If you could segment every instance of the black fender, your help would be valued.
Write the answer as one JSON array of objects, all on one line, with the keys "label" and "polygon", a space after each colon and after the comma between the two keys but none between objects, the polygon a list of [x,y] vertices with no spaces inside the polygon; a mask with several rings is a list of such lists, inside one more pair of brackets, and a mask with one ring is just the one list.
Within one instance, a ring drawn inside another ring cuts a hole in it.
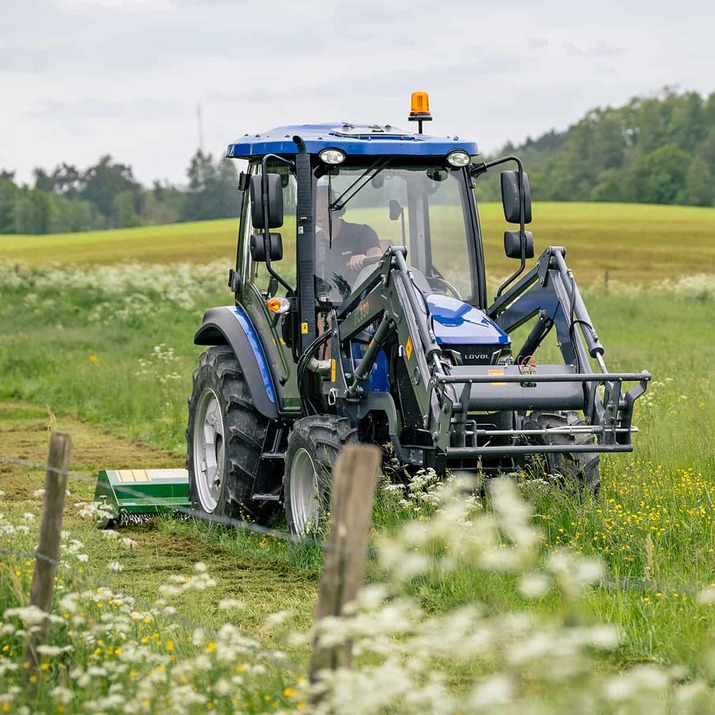
[{"label": "black fender", "polygon": [[194,337],[194,344],[210,346],[227,344],[232,348],[241,367],[254,405],[261,414],[270,419],[279,418],[278,397],[271,369],[255,329],[245,311],[239,306],[213,307],[205,312],[201,325]]}]

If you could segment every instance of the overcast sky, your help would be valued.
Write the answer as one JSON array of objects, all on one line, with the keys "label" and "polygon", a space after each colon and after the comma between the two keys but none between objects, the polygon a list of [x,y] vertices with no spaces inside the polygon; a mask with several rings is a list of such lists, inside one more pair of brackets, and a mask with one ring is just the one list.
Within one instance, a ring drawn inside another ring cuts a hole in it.
[{"label": "overcast sky", "polygon": [[303,0],[0,0],[0,168],[16,171],[18,180],[30,181],[33,167],[52,168],[63,160],[85,169],[105,153],[132,166],[136,177],[145,184],[160,178],[183,184],[189,160],[199,144],[198,104],[202,105],[203,148],[219,155],[238,137],[280,125],[332,121],[390,123],[407,129],[410,92],[428,90],[434,121],[425,128],[435,135],[455,135],[476,140],[484,153],[555,128],[562,131],[593,107],[624,104],[633,96],[655,95],[665,84],[707,95],[715,90],[715,2],[632,0],[588,2],[577,0],[503,0],[464,2],[455,0],[355,0],[351,2]]}]

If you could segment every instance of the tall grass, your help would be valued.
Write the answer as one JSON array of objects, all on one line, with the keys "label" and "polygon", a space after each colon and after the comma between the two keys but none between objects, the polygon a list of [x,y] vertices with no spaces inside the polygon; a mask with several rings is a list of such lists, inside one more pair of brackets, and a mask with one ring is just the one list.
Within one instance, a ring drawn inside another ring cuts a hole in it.
[{"label": "tall grass", "polygon": [[[602,459],[602,495],[597,501],[547,481],[516,480],[533,513],[524,521],[541,534],[523,573],[476,565],[465,556],[449,561],[465,532],[458,524],[454,536],[420,536],[432,524],[440,528],[438,482],[426,473],[405,492],[384,489],[378,497],[374,537],[388,559],[370,565],[370,581],[388,584],[386,594],[365,604],[364,632],[350,631],[361,642],[370,638],[370,618],[386,624],[394,598],[406,599],[419,617],[394,637],[395,643],[432,649],[433,635],[465,622],[475,636],[507,627],[510,617],[525,612],[538,623],[533,633],[552,633],[557,644],[573,625],[614,624],[620,634],[605,658],[590,661],[588,636],[576,648],[590,675],[574,677],[550,701],[548,680],[508,665],[509,640],[489,659],[474,655],[456,664],[451,652],[435,651],[435,663],[445,663],[444,681],[433,681],[421,663],[405,677],[402,658],[379,661],[394,678],[419,694],[399,704],[400,690],[389,706],[398,711],[419,702],[479,710],[477,693],[496,708],[488,693],[508,693],[515,713],[524,702],[541,702],[543,710],[583,706],[579,688],[593,699],[592,712],[610,712],[635,693],[653,705],[642,692],[649,682],[660,697],[684,697],[675,680],[709,678],[712,670],[707,656],[714,622],[712,608],[700,602],[711,581],[715,557],[712,476],[715,471],[712,325],[715,290],[711,277],[663,282],[646,287],[599,285],[586,290],[586,301],[613,370],[651,370],[655,380],[636,408],[635,453]],[[229,261],[213,266],[58,268],[41,272],[5,264],[0,273],[0,399],[33,403],[169,450],[182,462],[187,398],[198,351],[191,339],[205,307],[232,302],[223,284]],[[213,693],[225,667],[205,651],[208,642],[180,630],[183,646],[166,654],[164,626],[151,632],[132,629],[130,641],[107,640],[101,615],[115,594],[90,603],[72,631],[57,624],[53,645],[72,645],[75,650],[54,656],[39,700],[24,700],[16,665],[21,668],[22,613],[4,619],[14,628],[0,633],[0,668],[11,706],[75,708],[62,688],[79,687],[94,666],[107,671],[106,690],[90,690],[74,704],[109,712],[121,711],[106,701],[113,683],[136,712],[166,712],[186,676],[193,692]],[[250,584],[241,592],[248,608],[238,620],[255,640],[265,643],[265,594],[273,610],[298,609],[304,630],[321,554],[315,547],[295,547],[258,536],[164,521],[153,531],[134,534],[145,550],[124,556],[101,545],[101,537],[81,537],[88,554],[103,569],[118,560],[126,572],[106,571],[106,580],[125,582],[152,603],[162,577],[154,567],[176,568],[161,560],[178,544],[185,553],[185,573],[197,552],[229,569],[241,558]],[[11,528],[4,531],[0,593],[4,608],[24,607],[30,558],[12,559],[8,550],[32,549],[34,522],[23,522],[23,512],[37,515],[39,507],[10,494],[0,506]],[[235,686],[250,691],[249,713],[293,707],[301,701],[296,681],[271,665]],[[552,561],[562,551],[602,560],[606,568],[593,587],[574,595]],[[207,627],[221,626],[208,600],[192,601],[193,595],[179,598],[176,609]],[[479,524],[493,512],[487,496],[461,498],[452,514]],[[335,693],[349,692],[383,675],[370,670],[379,654],[369,653],[354,681],[334,681]],[[665,666],[625,682],[613,675],[633,662]],[[117,651],[129,642],[145,663],[136,675]],[[262,569],[285,575],[253,592],[250,582]],[[135,678],[158,685],[144,707]],[[67,592],[87,592],[86,583],[67,578]],[[214,706],[227,712],[238,705],[215,696]],[[511,537],[494,542],[497,554],[514,545]],[[7,407],[0,417],[9,426],[13,408]],[[236,582],[227,577],[222,586],[224,596]],[[146,655],[140,646],[147,634],[152,642]],[[303,579],[297,597],[288,584]],[[517,639],[531,637],[519,630],[507,632]],[[294,645],[299,658],[305,658],[305,646]],[[206,674],[204,655],[217,675]],[[443,640],[454,649],[465,640]],[[667,667],[684,664],[675,676]],[[167,677],[155,672],[163,663]]]}]

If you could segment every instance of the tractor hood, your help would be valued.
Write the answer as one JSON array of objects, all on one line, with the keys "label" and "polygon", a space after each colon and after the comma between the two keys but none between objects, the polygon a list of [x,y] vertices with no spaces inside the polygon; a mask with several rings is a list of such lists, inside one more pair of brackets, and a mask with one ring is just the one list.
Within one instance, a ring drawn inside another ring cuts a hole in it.
[{"label": "tractor hood", "polygon": [[507,346],[511,343],[508,335],[502,330],[480,310],[454,298],[433,293],[426,298],[434,321],[434,329],[438,344],[443,345],[476,345]]}]

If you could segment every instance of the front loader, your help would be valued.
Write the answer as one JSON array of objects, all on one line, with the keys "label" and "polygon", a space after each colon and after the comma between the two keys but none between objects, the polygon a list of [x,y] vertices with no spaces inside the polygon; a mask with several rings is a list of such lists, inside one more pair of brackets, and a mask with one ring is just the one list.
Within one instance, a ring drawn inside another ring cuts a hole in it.
[{"label": "front loader", "polygon": [[[423,468],[476,471],[486,475],[522,468],[543,470],[586,489],[598,490],[598,454],[632,451],[634,401],[646,390],[649,373],[610,373],[605,365],[603,348],[560,246],[547,247],[528,271],[527,260],[534,257],[528,177],[516,156],[480,163],[474,142],[422,135],[422,123],[430,118],[426,95],[415,92],[410,119],[420,122],[417,134],[390,126],[337,123],[284,127],[245,137],[228,147],[227,157],[248,161],[239,186],[242,195],[236,262],[228,277],[235,303],[207,310],[194,342],[207,347],[195,372],[189,406],[187,467],[189,498],[195,508],[211,516],[268,521],[283,504],[290,531],[301,536],[316,528],[325,507],[331,468],[338,451],[349,442],[380,444],[393,473],[403,474]],[[480,176],[508,162],[517,169],[500,173],[505,220],[515,226],[504,234],[505,253],[520,264],[489,301],[482,235],[474,187]],[[540,348],[554,330],[562,362],[540,362]]]}]

